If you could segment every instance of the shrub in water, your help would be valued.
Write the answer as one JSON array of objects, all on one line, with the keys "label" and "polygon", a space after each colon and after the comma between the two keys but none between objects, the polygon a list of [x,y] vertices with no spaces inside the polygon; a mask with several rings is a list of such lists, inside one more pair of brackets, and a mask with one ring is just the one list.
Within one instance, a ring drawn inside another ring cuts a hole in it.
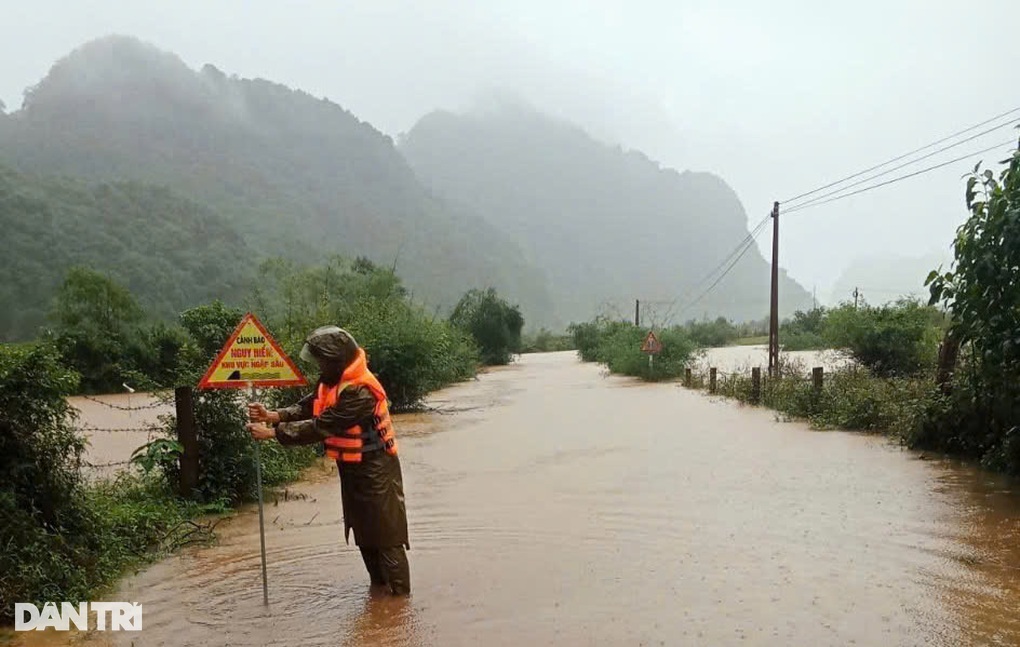
[{"label": "shrub in water", "polygon": [[462,297],[454,309],[450,317],[451,324],[471,335],[479,350],[482,362],[487,365],[507,365],[511,360],[512,356],[521,351],[521,332],[524,320],[518,307],[507,302],[499,297],[493,287],[484,291],[471,290]]}]

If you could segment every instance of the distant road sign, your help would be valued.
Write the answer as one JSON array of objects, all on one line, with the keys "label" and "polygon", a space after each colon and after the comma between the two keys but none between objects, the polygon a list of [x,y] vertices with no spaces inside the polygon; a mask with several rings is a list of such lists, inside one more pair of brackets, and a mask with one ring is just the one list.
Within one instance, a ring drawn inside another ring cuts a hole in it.
[{"label": "distant road sign", "polygon": [[653,332],[649,331],[641,347],[641,351],[650,354],[659,354],[662,350],[662,345]]}]

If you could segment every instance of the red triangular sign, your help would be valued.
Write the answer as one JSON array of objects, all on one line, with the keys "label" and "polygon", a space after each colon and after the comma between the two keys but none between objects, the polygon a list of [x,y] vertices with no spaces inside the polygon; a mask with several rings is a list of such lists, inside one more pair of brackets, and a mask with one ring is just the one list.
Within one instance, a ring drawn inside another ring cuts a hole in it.
[{"label": "red triangular sign", "polygon": [[281,387],[306,385],[307,381],[300,371],[252,313],[248,313],[243,318],[199,383],[197,389],[220,389],[256,387]]},{"label": "red triangular sign", "polygon": [[655,335],[653,331],[649,331],[642,345],[641,350],[642,352],[654,354],[661,352],[662,348],[662,345]]}]

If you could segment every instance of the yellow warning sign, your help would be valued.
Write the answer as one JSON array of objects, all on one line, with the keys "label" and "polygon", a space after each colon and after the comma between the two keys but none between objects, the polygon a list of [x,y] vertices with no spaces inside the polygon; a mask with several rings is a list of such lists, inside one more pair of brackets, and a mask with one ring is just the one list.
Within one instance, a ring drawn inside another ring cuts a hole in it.
[{"label": "yellow warning sign", "polygon": [[229,388],[301,386],[308,383],[299,370],[253,314],[248,312],[234,331],[198,385],[198,389],[224,389]]}]

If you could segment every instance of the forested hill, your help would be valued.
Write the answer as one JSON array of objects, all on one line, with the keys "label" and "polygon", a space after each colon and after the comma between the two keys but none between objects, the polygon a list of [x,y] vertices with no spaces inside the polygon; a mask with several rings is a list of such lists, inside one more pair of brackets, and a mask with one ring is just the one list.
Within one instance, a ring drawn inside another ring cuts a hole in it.
[{"label": "forested hill", "polygon": [[[747,234],[747,217],[735,193],[722,179],[708,173],[678,172],[660,166],[639,153],[601,144],[578,128],[517,105],[504,105],[464,116],[439,111],[423,118],[401,143],[401,149],[421,179],[440,196],[482,215],[509,232],[550,279],[559,314],[569,320],[587,319],[599,303],[632,304],[634,298],[670,299],[680,292],[690,294],[681,304],[698,296],[693,284],[715,268]],[[768,314],[770,267],[754,247],[706,298],[679,314],[682,319],[721,315],[742,319],[758,319]],[[810,294],[783,274],[781,289],[783,312],[811,306]]]},{"label": "forested hill", "polygon": [[[104,182],[137,181],[165,185],[220,214],[240,234],[250,251],[237,262],[253,266],[263,257],[281,255],[310,262],[332,254],[363,255],[387,267],[394,265],[417,299],[438,306],[451,306],[467,288],[492,286],[519,304],[533,323],[552,311],[543,276],[525,261],[522,252],[498,228],[473,215],[453,209],[426,192],[389,138],[332,102],[270,82],[229,77],[209,64],[196,72],[175,56],[131,38],[117,36],[87,43],[56,63],[46,77],[27,91],[23,107],[0,118],[0,160],[22,172],[71,176]],[[117,239],[116,224],[87,209],[78,216],[89,237]],[[4,253],[17,255],[18,266],[62,256],[56,249],[35,260],[20,258],[29,248],[7,248]],[[81,259],[101,265],[106,252],[96,245]],[[220,293],[216,275],[202,275],[202,289]],[[151,209],[146,217],[156,220],[167,214]],[[138,295],[147,291],[145,285],[132,285]]]},{"label": "forested hill", "polygon": [[28,339],[36,334],[51,307],[51,299],[71,265],[87,265],[112,276],[130,289],[155,316],[171,317],[185,307],[206,302],[214,298],[239,299],[249,274],[247,262],[252,252],[231,225],[211,211],[164,188],[133,182],[91,184],[75,180],[27,176],[0,166],[0,228],[5,246],[0,261],[0,342]]}]

